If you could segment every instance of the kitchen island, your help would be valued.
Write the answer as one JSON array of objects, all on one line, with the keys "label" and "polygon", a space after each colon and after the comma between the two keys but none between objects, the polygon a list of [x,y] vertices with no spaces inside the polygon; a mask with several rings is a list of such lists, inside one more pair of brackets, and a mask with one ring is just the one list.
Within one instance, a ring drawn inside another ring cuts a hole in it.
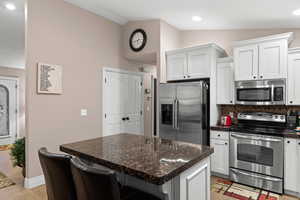
[{"label": "kitchen island", "polygon": [[148,137],[123,133],[123,134],[109,136],[68,144],[61,145],[60,150],[64,152],[80,158],[90,164],[103,166],[116,171],[120,181],[123,184],[135,187],[167,200],[210,200],[210,156],[213,152],[212,148],[205,146],[162,139],[155,137]]}]

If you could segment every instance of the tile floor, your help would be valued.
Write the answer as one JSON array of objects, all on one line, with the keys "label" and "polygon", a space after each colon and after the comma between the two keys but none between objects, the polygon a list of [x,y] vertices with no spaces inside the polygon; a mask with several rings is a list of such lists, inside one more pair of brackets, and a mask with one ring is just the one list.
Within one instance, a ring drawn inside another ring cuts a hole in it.
[{"label": "tile floor", "polygon": [[[21,169],[19,168],[13,168],[11,162],[9,154],[9,151],[0,151],[0,171],[7,175],[8,177],[16,183],[16,185],[5,188],[0,190],[0,200],[47,200],[47,197],[46,190],[45,186],[42,186],[29,190],[23,188],[23,182],[24,180],[21,174]],[[225,196],[221,194],[212,192],[211,197],[212,200],[237,200],[230,197]],[[300,200],[299,198],[296,198],[287,196],[283,196],[283,200]],[[217,180],[213,176],[212,180],[212,184]]]}]

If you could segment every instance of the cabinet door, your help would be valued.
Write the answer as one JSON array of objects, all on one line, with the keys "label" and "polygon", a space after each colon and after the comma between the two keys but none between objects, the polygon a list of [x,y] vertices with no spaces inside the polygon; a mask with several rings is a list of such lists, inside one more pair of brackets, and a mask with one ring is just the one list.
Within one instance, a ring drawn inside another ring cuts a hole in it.
[{"label": "cabinet door", "polygon": [[229,175],[229,148],[228,141],[223,140],[211,139],[211,145],[214,149],[214,152],[211,157],[211,170],[214,172],[219,173],[225,175]]},{"label": "cabinet door", "polygon": [[234,102],[234,78],[233,63],[229,62],[227,63],[219,63],[217,66],[217,104],[233,104]]},{"label": "cabinet door", "polygon": [[284,157],[284,189],[289,191],[296,192],[300,192],[299,189],[300,184],[299,183],[300,179],[299,175],[299,171],[300,163],[299,165],[300,159],[299,160],[300,152],[300,148],[298,144],[300,140],[287,138],[285,140],[284,150],[285,148]]},{"label": "cabinet door", "polygon": [[192,51],[188,53],[188,57],[187,74],[187,78],[209,78],[210,76],[210,54],[208,50],[205,49],[203,50]]},{"label": "cabinet door", "polygon": [[181,174],[180,175],[180,193],[178,199],[177,197],[174,199],[187,200],[210,200],[210,187],[211,189],[210,180],[210,163],[209,158],[205,158],[207,159],[200,161],[200,163],[196,164],[192,167],[188,169]]},{"label": "cabinet door", "polygon": [[271,79],[286,78],[287,74],[287,56],[288,50],[287,45],[287,41],[283,40],[278,41],[263,43],[259,45],[259,78],[262,79]]},{"label": "cabinet door", "polygon": [[187,63],[187,59],[186,54],[177,54],[175,55],[168,55],[167,58],[167,80],[177,80],[184,79],[184,75],[186,74]]},{"label": "cabinet door", "polygon": [[300,72],[300,54],[290,54],[288,57],[288,68],[287,91],[287,104],[290,105],[300,105],[300,80],[299,76]]},{"label": "cabinet door", "polygon": [[258,45],[250,45],[248,46],[242,47],[238,47],[234,49],[235,72],[235,79],[236,81],[245,80],[254,80],[258,78]]}]

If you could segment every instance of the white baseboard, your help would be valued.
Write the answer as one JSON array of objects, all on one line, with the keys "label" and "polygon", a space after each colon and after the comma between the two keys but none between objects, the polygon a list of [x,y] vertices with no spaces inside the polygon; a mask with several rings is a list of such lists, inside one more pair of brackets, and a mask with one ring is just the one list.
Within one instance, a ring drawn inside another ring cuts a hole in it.
[{"label": "white baseboard", "polygon": [[44,175],[40,175],[42,176],[38,176],[30,178],[25,178],[24,182],[24,186],[26,189],[30,189],[41,185],[44,185],[45,183]]}]

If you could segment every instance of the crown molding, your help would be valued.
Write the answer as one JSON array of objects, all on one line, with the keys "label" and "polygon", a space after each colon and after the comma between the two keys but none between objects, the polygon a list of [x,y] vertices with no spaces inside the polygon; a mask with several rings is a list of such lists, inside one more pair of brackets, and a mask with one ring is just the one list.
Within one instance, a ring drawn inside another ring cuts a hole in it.
[{"label": "crown molding", "polygon": [[248,45],[260,43],[264,42],[275,41],[273,40],[287,39],[289,44],[294,38],[294,34],[293,32],[289,32],[287,33],[272,35],[264,37],[257,38],[248,40],[238,41],[234,42],[233,45],[235,47]]}]

